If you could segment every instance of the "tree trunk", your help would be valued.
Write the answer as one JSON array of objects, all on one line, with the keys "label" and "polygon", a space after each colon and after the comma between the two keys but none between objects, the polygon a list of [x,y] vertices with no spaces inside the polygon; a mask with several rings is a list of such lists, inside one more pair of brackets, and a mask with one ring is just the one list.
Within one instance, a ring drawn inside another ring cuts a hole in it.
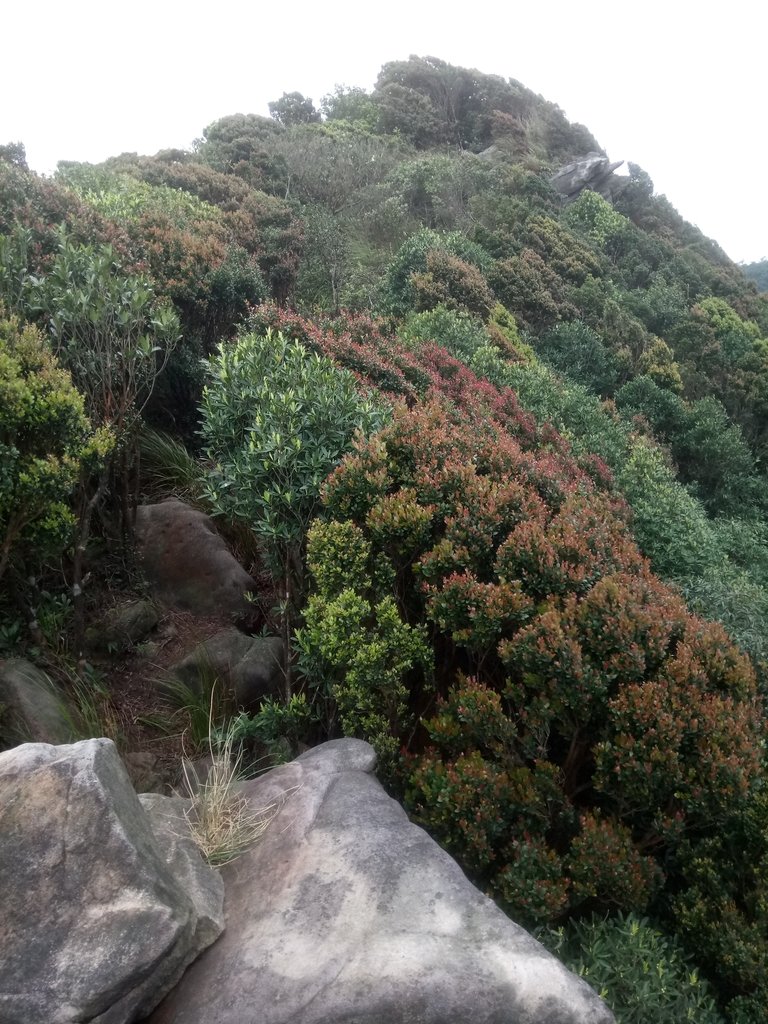
[{"label": "tree trunk", "polygon": [[288,559],[285,566],[284,580],[285,588],[285,600],[283,618],[283,635],[285,658],[285,695],[286,705],[290,701],[293,692],[292,663],[292,650],[291,646],[293,615],[293,604],[294,598],[291,568]]},{"label": "tree trunk", "polygon": [[93,514],[106,489],[110,469],[106,465],[101,472],[96,490],[90,497],[86,496],[85,483],[81,484],[80,508],[72,571],[72,586],[74,645],[76,658],[80,660],[83,654],[85,635],[85,606],[83,589],[85,557]]}]

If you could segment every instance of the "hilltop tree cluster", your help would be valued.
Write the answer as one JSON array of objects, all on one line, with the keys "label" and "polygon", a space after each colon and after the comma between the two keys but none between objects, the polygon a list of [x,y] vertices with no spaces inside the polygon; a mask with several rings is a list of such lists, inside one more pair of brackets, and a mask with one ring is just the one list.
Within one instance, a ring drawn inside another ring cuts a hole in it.
[{"label": "hilltop tree cluster", "polygon": [[[285,707],[272,711],[294,742],[351,734],[373,743],[390,788],[505,911],[581,962],[597,978],[600,929],[616,925],[617,956],[631,956],[623,925],[642,916],[642,935],[685,968],[655,991],[657,1021],[688,1019],[758,1024],[768,1003],[768,801],[764,699],[768,689],[768,296],[711,241],[683,220],[635,164],[614,203],[587,189],[566,206],[550,183],[557,168],[600,148],[587,130],[517,82],[417,57],[384,65],[373,91],[339,86],[318,104],[294,91],[270,103],[271,118],[236,113],[207,126],[193,150],[117,155],[98,166],[63,162],[51,180],[28,171],[20,143],[0,147],[0,574],[4,617],[28,624],[0,636],[7,648],[37,621],[42,592],[70,595],[72,656],[77,660],[90,607],[84,580],[94,546],[120,537],[129,547],[133,512],[149,472],[138,457],[142,432],[163,428],[197,460],[201,503],[254,540],[283,603],[274,621],[291,650]],[[615,989],[620,1020],[636,1018]]]}]

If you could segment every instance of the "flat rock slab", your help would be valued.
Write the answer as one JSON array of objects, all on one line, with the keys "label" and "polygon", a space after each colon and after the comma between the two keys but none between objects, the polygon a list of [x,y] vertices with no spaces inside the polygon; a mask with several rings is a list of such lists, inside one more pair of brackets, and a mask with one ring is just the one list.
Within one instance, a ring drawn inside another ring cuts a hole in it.
[{"label": "flat rock slab", "polygon": [[367,743],[349,739],[327,743],[250,783],[245,788],[254,809],[274,805],[276,813],[262,841],[237,861],[224,868],[226,931],[189,969],[178,986],[149,1018],[150,1024],[468,1024],[609,1024],[615,1018],[594,992],[470,884],[454,861],[390,799],[372,774],[374,755]]},{"label": "flat rock slab", "polygon": [[224,619],[246,613],[249,607],[244,594],[257,588],[255,582],[233,556],[208,515],[178,500],[168,500],[157,504],[140,506],[137,510],[136,533],[140,554],[155,597],[169,607],[205,615],[216,615]]},{"label": "flat rock slab", "polygon": [[[12,1024],[128,1024],[149,1012],[177,981],[186,966],[219,934],[222,926],[223,885],[217,873],[208,869],[189,847],[167,842],[163,851],[110,739],[93,739],[70,745],[25,744],[0,755],[0,1021]],[[168,824],[161,824],[158,834],[162,837]]]}]

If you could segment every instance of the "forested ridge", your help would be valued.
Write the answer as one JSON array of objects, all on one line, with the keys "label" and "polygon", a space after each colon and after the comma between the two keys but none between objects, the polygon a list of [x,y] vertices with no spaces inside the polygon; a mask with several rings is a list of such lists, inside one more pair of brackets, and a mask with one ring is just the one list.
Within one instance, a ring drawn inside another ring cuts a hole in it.
[{"label": "forested ridge", "polygon": [[269,737],[272,753],[343,734],[371,741],[391,791],[500,906],[606,991],[620,1021],[764,1022],[768,997],[768,802],[764,698],[768,689],[768,301],[760,263],[741,269],[655,191],[650,175],[635,164],[603,194],[588,187],[564,200],[552,180],[562,167],[603,151],[588,130],[514,80],[415,57],[383,66],[373,92],[339,86],[319,103],[293,92],[270,104],[271,117],[236,113],[207,126],[192,150],[118,155],[99,165],[62,163],[52,179],[28,171],[21,143],[0,148],[0,657],[32,650],[52,674],[81,694],[89,679],[82,642],[106,589],[135,588],[131,540],[136,501],[177,493],[213,513],[242,553],[263,565],[273,598],[265,624],[291,647],[284,703],[237,719],[243,744]]}]

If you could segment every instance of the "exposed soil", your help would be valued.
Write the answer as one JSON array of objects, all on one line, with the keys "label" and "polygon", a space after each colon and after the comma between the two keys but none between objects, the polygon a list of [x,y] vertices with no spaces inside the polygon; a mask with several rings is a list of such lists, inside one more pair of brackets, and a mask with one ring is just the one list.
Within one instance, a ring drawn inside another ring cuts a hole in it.
[{"label": "exposed soil", "polygon": [[[82,712],[82,699],[85,694],[90,714],[85,720],[89,734],[107,735],[115,741],[137,790],[167,792],[181,783],[183,757],[200,758],[207,752],[193,747],[190,737],[188,714],[171,701],[159,685],[175,664],[217,632],[234,624],[230,618],[160,608],[160,622],[146,639],[127,650],[114,654],[87,652],[87,662],[78,667],[79,683],[71,661],[71,638],[66,618],[46,631],[44,653],[32,657]],[[94,542],[95,554],[90,565],[87,620],[91,626],[99,622],[113,606],[147,596],[148,586],[135,556],[103,541],[100,547]],[[255,559],[252,535],[241,537],[236,533],[224,537],[257,583],[257,597],[247,620],[236,624],[246,632],[277,631],[271,610],[277,601],[269,575]],[[13,656],[28,656],[23,649]]]},{"label": "exposed soil", "polygon": [[202,753],[191,748],[186,733],[188,720],[183,710],[175,707],[161,691],[158,682],[168,675],[171,667],[197,646],[230,624],[216,617],[204,617],[187,612],[166,610],[153,634],[143,643],[120,657],[94,660],[94,666],[102,673],[109,695],[107,715],[113,718],[114,738],[138,789],[174,786],[180,778],[182,756],[194,756]]}]

